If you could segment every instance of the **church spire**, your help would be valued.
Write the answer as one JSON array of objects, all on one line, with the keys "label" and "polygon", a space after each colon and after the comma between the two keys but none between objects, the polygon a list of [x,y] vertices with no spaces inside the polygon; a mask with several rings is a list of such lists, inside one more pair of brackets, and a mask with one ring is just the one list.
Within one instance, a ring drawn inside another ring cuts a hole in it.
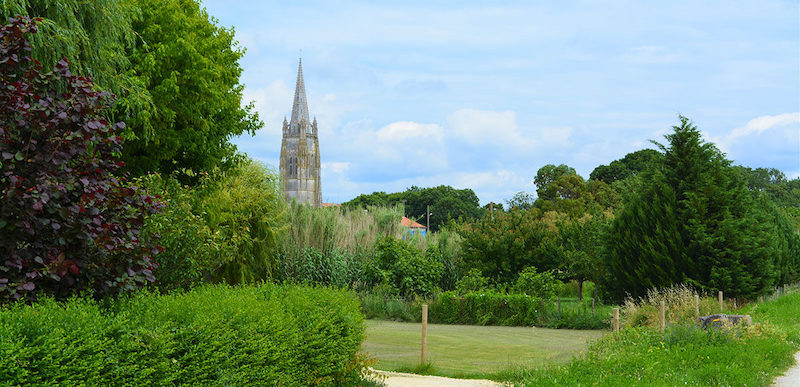
[{"label": "church spire", "polygon": [[302,68],[302,60],[300,57],[298,68],[298,72],[294,100],[292,109],[291,122],[293,124],[301,123],[301,120],[305,120],[305,122],[309,122],[309,116],[304,82]]}]

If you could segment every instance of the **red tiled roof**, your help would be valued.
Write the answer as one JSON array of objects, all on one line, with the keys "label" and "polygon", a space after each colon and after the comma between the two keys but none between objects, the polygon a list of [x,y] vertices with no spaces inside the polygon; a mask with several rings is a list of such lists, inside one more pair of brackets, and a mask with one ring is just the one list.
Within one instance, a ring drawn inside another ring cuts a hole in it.
[{"label": "red tiled roof", "polygon": [[341,207],[341,204],[335,203],[321,203],[321,206],[324,207]]},{"label": "red tiled roof", "polygon": [[402,217],[401,223],[404,227],[413,228],[421,228],[425,229],[426,227],[406,217]]}]

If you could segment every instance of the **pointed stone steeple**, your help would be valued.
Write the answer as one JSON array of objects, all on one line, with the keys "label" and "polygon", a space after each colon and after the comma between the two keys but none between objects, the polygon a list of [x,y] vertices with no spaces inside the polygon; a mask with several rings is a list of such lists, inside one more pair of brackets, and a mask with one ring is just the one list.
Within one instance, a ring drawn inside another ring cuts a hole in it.
[{"label": "pointed stone steeple", "polygon": [[284,118],[280,165],[281,182],[285,197],[289,200],[295,200],[300,203],[305,203],[318,207],[321,203],[321,170],[320,155],[316,119],[310,123],[305,86],[303,77],[302,60],[299,60],[297,80],[291,116],[289,122]]},{"label": "pointed stone steeple", "polygon": [[307,101],[302,68],[302,59],[299,60],[298,71],[294,100],[292,109],[291,122],[293,128],[302,121],[309,123],[309,117]]}]

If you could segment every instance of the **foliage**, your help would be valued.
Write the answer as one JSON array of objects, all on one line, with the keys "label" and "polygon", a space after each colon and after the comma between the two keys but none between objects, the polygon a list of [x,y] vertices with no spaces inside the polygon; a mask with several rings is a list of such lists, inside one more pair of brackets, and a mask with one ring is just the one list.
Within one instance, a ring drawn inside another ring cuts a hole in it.
[{"label": "foliage", "polygon": [[339,207],[315,208],[303,204],[293,203],[289,206],[287,219],[289,224],[289,230],[281,240],[282,259],[286,260],[288,264],[297,259],[296,255],[305,248],[314,248],[323,253],[335,250],[357,255],[372,255],[376,241],[386,236],[401,238],[405,230],[401,226],[402,208],[396,206],[386,207],[369,207],[364,210],[350,210]]},{"label": "foliage", "polygon": [[438,284],[441,278],[443,268],[439,258],[437,249],[429,249],[424,255],[417,249],[412,246],[407,242],[389,237],[386,237],[377,244],[376,251],[378,267],[383,282],[388,284],[398,291],[401,296],[408,297],[414,295],[429,297],[438,291]]},{"label": "foliage", "polygon": [[507,294],[495,291],[484,291],[461,295],[451,292],[443,292],[437,300],[429,304],[429,321],[433,323],[476,325],[533,326],[553,328],[588,329],[601,329],[607,327],[606,319],[608,308],[603,308],[593,315],[590,308],[586,304],[563,302],[560,313],[555,303],[532,297],[526,294],[514,293]]},{"label": "foliage", "polygon": [[514,289],[516,293],[525,294],[542,299],[551,299],[557,294],[563,286],[562,282],[556,279],[552,271],[537,272],[535,267],[531,266],[524,269],[519,275],[514,285]]},{"label": "foliage", "polygon": [[489,289],[488,279],[482,275],[478,269],[472,268],[467,274],[458,281],[455,290],[457,294],[465,294],[473,292],[481,292]]},{"label": "foliage", "polygon": [[28,307],[18,304],[0,310],[0,352],[8,355],[0,356],[0,380],[11,385],[321,385],[329,386],[359,385],[369,362],[358,352],[364,336],[364,322],[355,297],[350,293],[324,288],[308,288],[267,284],[257,287],[205,286],[188,292],[161,295],[145,292],[103,305],[79,297],[60,304],[48,298]]},{"label": "foliage", "polygon": [[158,195],[164,204],[163,212],[147,217],[142,232],[142,239],[156,241],[165,249],[158,257],[159,267],[153,272],[156,279],[155,285],[161,290],[186,289],[211,281],[220,264],[230,257],[236,254],[235,245],[224,235],[211,229],[206,221],[202,208],[203,198],[207,184],[212,183],[210,177],[204,176],[194,188],[182,185],[174,176],[164,177],[158,174],[150,174],[136,179],[135,183],[151,195]]},{"label": "foliage", "polygon": [[657,151],[652,149],[644,149],[627,154],[621,159],[612,161],[609,165],[601,165],[595,168],[590,174],[590,180],[597,180],[609,184],[626,179],[632,176],[638,175],[656,166],[662,154]]},{"label": "foliage", "polygon": [[242,100],[243,85],[238,82],[242,71],[239,61],[245,51],[237,47],[232,30],[220,27],[195,0],[136,0],[137,15],[132,22],[132,28],[139,38],[129,54],[130,64],[145,84],[155,106],[150,122],[153,128],[153,136],[148,135],[146,128],[138,126],[133,128],[134,139],[125,145],[123,157],[131,171],[138,174],[150,171],[159,171],[166,174],[184,168],[196,171],[209,171],[218,166],[225,170],[238,162],[235,146],[228,141],[234,136],[244,133],[254,134],[263,124],[253,110],[253,104],[243,105]]},{"label": "foliage", "polygon": [[775,300],[756,305],[742,312],[752,315],[756,324],[743,332],[723,330],[701,330],[692,325],[677,324],[667,328],[666,335],[645,327],[624,329],[618,334],[608,335],[591,345],[585,356],[576,357],[570,364],[558,367],[548,367],[518,372],[508,377],[525,385],[548,386],[579,385],[684,385],[769,385],[774,377],[780,374],[793,363],[793,355],[800,347],[800,293],[792,293]]},{"label": "foliage", "polygon": [[168,176],[173,171],[186,168],[198,171],[209,171],[218,166],[226,170],[239,160],[229,138],[246,132],[251,134],[263,125],[254,112],[252,104],[242,105],[242,85],[238,82],[242,71],[238,62],[244,52],[236,46],[232,30],[221,27],[193,0],[143,0],[125,1],[99,0],[90,2],[74,0],[10,0],[0,3],[0,17],[10,17],[18,14],[41,18],[41,34],[33,38],[33,56],[48,67],[66,57],[74,73],[93,78],[98,86],[116,94],[119,98],[109,109],[110,115],[126,121],[128,125],[120,135],[127,140],[122,158],[127,164],[125,168],[137,174],[159,171]]},{"label": "foliage", "polygon": [[555,269],[557,264],[550,250],[554,245],[544,223],[537,220],[537,210],[529,211],[513,211],[496,213],[492,216],[486,215],[475,222],[464,224],[459,231],[463,239],[462,246],[462,258],[467,268],[478,268],[481,273],[496,282],[511,282],[523,268],[530,266],[535,266],[545,270]]},{"label": "foliage", "polygon": [[524,191],[520,191],[515,194],[512,198],[506,201],[509,210],[517,209],[520,210],[529,210],[534,208],[534,203],[536,199],[535,195]]},{"label": "foliage", "polygon": [[609,272],[615,276],[612,286],[613,297],[621,298],[626,292],[639,297],[649,289],[685,282],[702,290],[722,290],[728,295],[750,297],[761,294],[776,282],[784,279],[794,263],[791,257],[798,236],[777,226],[781,213],[772,210],[746,189],[741,176],[712,144],[703,142],[699,130],[684,117],[680,117],[681,123],[666,137],[668,145],[659,145],[664,155],[657,167],[646,179],[646,185],[614,220],[607,242]]},{"label": "foliage", "polygon": [[324,252],[314,247],[308,247],[301,250],[300,254],[295,256],[295,260],[291,261],[283,260],[277,278],[299,283],[327,285],[342,288],[351,288],[361,289],[370,288],[376,284],[364,276],[368,270],[365,264],[366,260],[359,255],[339,250],[329,250]]},{"label": "foliage", "polygon": [[19,15],[40,19],[39,32],[31,37],[32,57],[42,63],[45,68],[51,68],[63,59],[67,60],[73,73],[91,78],[99,87],[117,95],[116,103],[109,106],[108,115],[124,121],[128,124],[121,134],[125,139],[131,136],[133,127],[140,128],[149,139],[153,138],[153,129],[149,121],[156,107],[143,79],[132,67],[128,53],[135,44],[136,34],[132,27],[132,22],[138,12],[134,2],[110,0],[96,0],[89,2],[77,0],[7,0],[0,3],[0,18],[4,20]]},{"label": "foliage", "polygon": [[37,32],[37,27],[27,19],[10,19],[10,24],[0,27],[0,209],[0,246],[7,256],[0,267],[0,300],[27,298],[32,300],[39,292],[63,297],[81,289],[94,289],[98,295],[127,291],[154,280],[151,256],[158,253],[157,247],[143,243],[138,236],[146,215],[157,211],[158,205],[151,198],[112,174],[123,164],[115,159],[120,150],[122,123],[112,124],[106,121],[105,113],[114,100],[109,94],[96,91],[92,80],[72,75],[65,60],[58,63],[54,71],[45,73],[28,55],[30,47],[24,35]]},{"label": "foliage", "polygon": [[558,223],[558,244],[562,265],[562,269],[568,278],[575,279],[578,283],[577,295],[579,299],[583,299],[583,282],[590,279],[595,283],[608,276],[602,269],[603,255],[602,246],[603,238],[609,224],[609,219],[605,214],[592,216],[587,214],[583,218],[575,220],[565,220]]},{"label": "foliage", "polygon": [[563,174],[542,188],[538,199],[534,202],[534,206],[544,212],[554,211],[566,214],[573,219],[577,219],[588,213],[596,214],[608,210],[615,210],[621,206],[621,196],[609,186],[601,181],[594,180],[587,182],[580,176],[576,174]]},{"label": "foliage", "polygon": [[543,197],[548,186],[559,178],[565,175],[575,175],[576,173],[575,169],[564,164],[561,164],[557,166],[553,164],[547,164],[539,169],[535,178],[534,179],[534,183],[537,188],[537,195],[541,198]]},{"label": "foliage", "polygon": [[455,189],[449,186],[442,185],[437,187],[425,188],[413,186],[405,191],[395,193],[375,192],[369,195],[363,194],[343,204],[346,207],[354,209],[359,208],[365,208],[369,206],[388,206],[404,203],[405,216],[423,222],[427,221],[426,212],[429,205],[430,211],[430,231],[437,231],[444,227],[450,220],[478,218],[483,212],[479,205],[479,199],[471,189]]},{"label": "foliage", "polygon": [[203,198],[202,207],[207,224],[213,233],[219,233],[222,239],[231,245],[230,255],[224,256],[217,266],[213,276],[214,280],[233,284],[254,282],[262,279],[271,278],[276,267],[279,243],[279,236],[285,228],[285,203],[281,195],[279,177],[272,169],[256,161],[246,159],[234,169],[225,172]]}]

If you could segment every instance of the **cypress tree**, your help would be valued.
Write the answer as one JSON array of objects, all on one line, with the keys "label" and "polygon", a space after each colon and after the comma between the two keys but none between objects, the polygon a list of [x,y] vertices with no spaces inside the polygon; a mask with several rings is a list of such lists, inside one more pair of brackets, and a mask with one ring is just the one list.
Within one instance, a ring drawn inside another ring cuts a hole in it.
[{"label": "cypress tree", "polygon": [[749,192],[741,175],[713,144],[704,142],[698,129],[686,117],[680,116],[680,126],[674,126],[672,133],[666,136],[667,144],[656,144],[664,155],[655,171],[644,176],[645,188],[629,202],[615,220],[607,237],[608,266],[618,287],[612,294],[618,297],[625,293],[635,296],[643,295],[648,289],[684,282],[704,290],[721,290],[733,296],[751,297],[762,293],[776,282],[790,278],[796,273],[797,261],[792,254],[796,254],[798,239],[778,210]]}]

